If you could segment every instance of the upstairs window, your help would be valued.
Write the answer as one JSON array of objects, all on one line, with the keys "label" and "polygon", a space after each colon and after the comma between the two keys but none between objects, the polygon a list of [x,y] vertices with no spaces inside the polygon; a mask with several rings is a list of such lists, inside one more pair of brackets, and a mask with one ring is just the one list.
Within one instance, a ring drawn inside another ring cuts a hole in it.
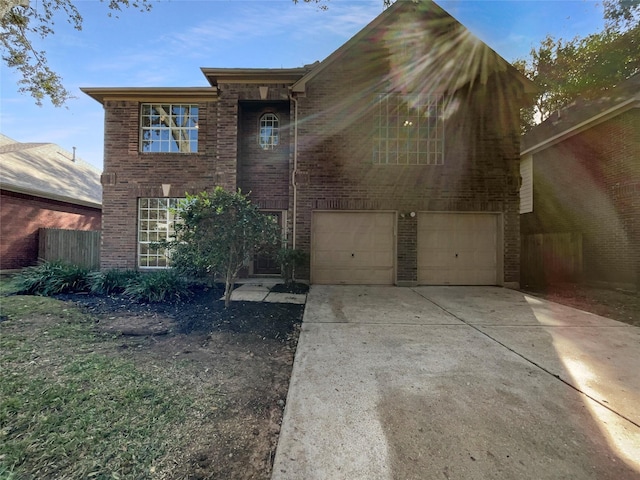
[{"label": "upstairs window", "polygon": [[194,153],[198,151],[198,106],[191,104],[141,104],[141,152],[178,153]]},{"label": "upstairs window", "polygon": [[374,116],[375,129],[374,133],[373,164],[410,165],[442,165],[444,161],[444,137],[443,96],[438,94],[418,95],[380,94],[377,98],[377,103]]},{"label": "upstairs window", "polygon": [[259,139],[258,139],[260,147],[264,150],[273,150],[279,143],[279,119],[274,113],[268,113],[261,116],[259,123]]}]

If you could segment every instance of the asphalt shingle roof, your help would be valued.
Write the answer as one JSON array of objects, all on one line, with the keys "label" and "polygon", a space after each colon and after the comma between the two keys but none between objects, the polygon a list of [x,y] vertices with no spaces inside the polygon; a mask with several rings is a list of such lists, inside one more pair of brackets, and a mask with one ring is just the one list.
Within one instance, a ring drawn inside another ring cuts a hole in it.
[{"label": "asphalt shingle roof", "polygon": [[572,130],[587,122],[589,122],[603,114],[627,103],[640,101],[640,74],[639,72],[621,83],[598,99],[590,100],[577,100],[568,106],[553,114],[545,121],[531,129],[521,140],[521,148],[523,152],[537,145],[543,144],[556,136]]},{"label": "asphalt shingle roof", "polygon": [[100,181],[100,171],[89,164],[79,159],[73,159],[73,154],[53,143],[20,143],[0,133],[0,188],[11,191],[82,205],[100,207],[102,202],[102,189]]}]

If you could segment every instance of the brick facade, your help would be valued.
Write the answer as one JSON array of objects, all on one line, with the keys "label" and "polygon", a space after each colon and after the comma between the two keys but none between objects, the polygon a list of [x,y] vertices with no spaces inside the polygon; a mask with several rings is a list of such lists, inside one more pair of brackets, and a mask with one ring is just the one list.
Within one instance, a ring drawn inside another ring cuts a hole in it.
[{"label": "brick facade", "polygon": [[[309,251],[311,234],[311,215],[313,210],[395,210],[401,214],[413,211],[498,212],[503,214],[503,283],[515,286],[519,281],[519,140],[516,97],[504,89],[506,78],[494,77],[485,85],[469,86],[448,94],[445,112],[445,157],[443,165],[374,165],[372,161],[375,95],[392,90],[391,72],[381,68],[380,58],[387,58],[388,54],[371,48],[371,43],[364,39],[361,48],[353,47],[340,62],[336,62],[307,84],[306,96],[299,99],[299,139],[298,168],[301,180],[298,186],[297,246]],[[416,229],[407,218],[400,218],[398,225],[397,252],[397,282],[408,283],[417,281],[416,256]],[[378,69],[374,76],[367,66],[374,64]]]},{"label": "brick facade", "polygon": [[38,228],[48,228],[82,230],[99,230],[101,226],[101,210],[97,208],[86,207],[39,197],[1,190],[0,195],[0,270],[13,270],[37,264],[38,258]]},{"label": "brick facade", "polygon": [[[289,128],[289,101],[283,102],[252,102],[244,102],[240,104],[241,119],[239,119],[240,133],[238,140],[239,149],[238,156],[238,186],[244,193],[248,193],[252,202],[267,210],[288,210],[289,206],[290,162],[290,152],[291,138]],[[258,143],[259,118],[266,113],[275,113],[280,121],[279,136],[279,144],[273,149],[263,150]]]},{"label": "brick facade", "polygon": [[[320,210],[394,210],[398,215],[397,236],[396,281],[404,285],[417,282],[417,220],[407,215],[409,211],[499,212],[501,255],[499,260],[501,284],[516,285],[519,279],[519,150],[518,111],[522,101],[523,86],[514,70],[505,68],[506,62],[496,60],[494,73],[490,62],[468,72],[468,80],[452,79],[443,85],[442,71],[430,69],[434,77],[420,76],[420,81],[430,82],[445,99],[445,156],[443,165],[375,165],[372,160],[375,95],[392,91],[414,93],[426,85],[398,86],[396,51],[380,39],[389,33],[384,25],[363,30],[369,35],[356,38],[326,65],[318,64],[300,69],[257,71],[234,69],[202,69],[215,90],[215,98],[197,100],[200,107],[198,154],[152,154],[139,152],[139,100],[110,100],[97,89],[92,94],[105,96],[105,171],[103,175],[104,201],[102,268],[132,268],[136,266],[137,198],[147,196],[163,197],[162,184],[171,184],[170,197],[220,186],[229,189],[241,188],[263,210],[284,212],[288,244],[310,252],[312,212]],[[411,2],[401,2],[384,13],[390,26],[395,22],[437,19],[429,25],[444,25],[440,20],[449,16],[431,4],[426,8],[436,11],[413,11],[422,8]],[[262,151],[257,142],[259,117],[266,112],[276,113],[280,121],[280,144],[272,151]],[[451,19],[444,23],[446,32],[464,30]],[[301,92],[294,88],[310,71],[314,73]],[[296,272],[299,279],[309,278],[309,264]],[[476,55],[476,42],[464,54]],[[404,12],[405,17],[391,15],[393,9]],[[420,48],[429,48],[430,42],[422,42]],[[431,26],[420,32],[428,36]],[[152,92],[143,92],[139,95],[149,97]]]},{"label": "brick facade", "polygon": [[583,280],[592,283],[605,283],[615,286],[627,287],[640,285],[640,162],[640,109],[634,108],[533,155],[534,212],[521,215],[523,235],[535,233],[581,233],[583,242]]},{"label": "brick facade", "polygon": [[170,185],[169,197],[183,197],[186,192],[193,194],[221,185],[227,188],[235,188],[236,167],[235,163],[220,157],[217,143],[218,131],[222,128],[218,121],[217,103],[213,101],[199,103],[199,125],[198,152],[186,154],[160,153],[140,153],[139,137],[140,127],[139,121],[140,101],[104,101],[105,115],[105,148],[104,171],[102,176],[103,194],[103,231],[101,251],[101,269],[137,268],[137,235],[138,199],[144,197],[164,197],[163,185]]}]

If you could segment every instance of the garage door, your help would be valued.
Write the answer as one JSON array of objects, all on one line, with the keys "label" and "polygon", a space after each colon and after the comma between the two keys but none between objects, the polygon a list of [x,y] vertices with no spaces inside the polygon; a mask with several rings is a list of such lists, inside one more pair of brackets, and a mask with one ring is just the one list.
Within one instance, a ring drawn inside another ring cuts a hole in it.
[{"label": "garage door", "polygon": [[424,285],[496,285],[498,281],[498,216],[494,214],[470,213],[420,213],[418,217],[418,283]]},{"label": "garage door", "polygon": [[394,236],[395,214],[391,212],[314,212],[312,224],[311,267],[311,282],[317,284],[394,284]]}]

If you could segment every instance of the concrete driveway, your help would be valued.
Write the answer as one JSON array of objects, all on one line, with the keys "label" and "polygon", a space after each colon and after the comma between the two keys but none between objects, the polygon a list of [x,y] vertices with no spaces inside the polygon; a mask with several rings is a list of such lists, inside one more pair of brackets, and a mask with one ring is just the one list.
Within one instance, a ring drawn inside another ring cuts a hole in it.
[{"label": "concrete driveway", "polygon": [[632,326],[504,289],[488,287],[416,287],[313,286],[309,293],[273,471],[272,480],[475,479],[640,479],[640,329]]}]

